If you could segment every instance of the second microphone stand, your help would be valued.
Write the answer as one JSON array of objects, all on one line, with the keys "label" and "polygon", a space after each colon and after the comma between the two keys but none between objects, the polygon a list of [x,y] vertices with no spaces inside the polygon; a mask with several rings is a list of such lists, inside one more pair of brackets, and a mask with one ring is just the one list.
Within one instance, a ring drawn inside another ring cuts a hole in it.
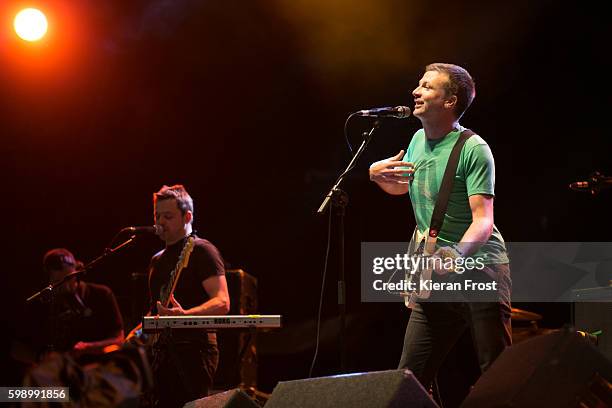
[{"label": "second microphone stand", "polygon": [[317,212],[319,214],[324,213],[331,203],[331,210],[336,219],[336,236],[339,255],[338,276],[338,308],[340,326],[339,331],[340,363],[340,367],[343,372],[346,368],[346,349],[345,345],[346,327],[346,298],[345,275],[344,253],[345,233],[344,224],[345,210],[348,203],[348,194],[339,188],[345,177],[355,166],[358,160],[371,140],[373,136],[374,131],[379,128],[380,122],[376,120],[369,132],[364,132],[364,138],[359,148],[355,153],[345,170],[340,174],[335,183],[325,197]]}]

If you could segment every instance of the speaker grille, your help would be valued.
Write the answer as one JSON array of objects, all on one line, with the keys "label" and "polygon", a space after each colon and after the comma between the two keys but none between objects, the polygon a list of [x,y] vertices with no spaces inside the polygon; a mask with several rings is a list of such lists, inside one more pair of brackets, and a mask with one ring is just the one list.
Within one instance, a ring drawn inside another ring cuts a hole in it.
[{"label": "speaker grille", "polygon": [[438,407],[409,370],[392,370],[386,371],[351,374],[336,376],[281,382],[276,386],[270,398],[266,404],[266,408],[287,408],[291,407],[312,408],[362,407],[417,408],[433,408]]}]

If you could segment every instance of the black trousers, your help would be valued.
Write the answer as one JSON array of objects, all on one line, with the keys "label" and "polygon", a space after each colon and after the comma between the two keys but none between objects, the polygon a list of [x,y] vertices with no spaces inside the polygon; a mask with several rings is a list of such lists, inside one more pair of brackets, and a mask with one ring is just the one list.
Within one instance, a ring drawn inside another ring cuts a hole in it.
[{"label": "black trousers", "polygon": [[510,294],[511,286],[509,264],[487,265],[486,270],[477,273],[485,273],[498,283],[498,301],[488,301],[469,300],[458,302],[419,302],[413,309],[406,329],[402,354],[400,359],[399,368],[409,368],[426,389],[430,387],[438,370],[450,350],[465,330],[470,330],[482,373],[486,371],[503,350],[511,344],[511,315]]},{"label": "black trousers", "polygon": [[154,407],[167,408],[182,408],[187,402],[207,396],[219,361],[219,352],[216,343],[173,342],[162,350],[159,362],[154,373]]}]

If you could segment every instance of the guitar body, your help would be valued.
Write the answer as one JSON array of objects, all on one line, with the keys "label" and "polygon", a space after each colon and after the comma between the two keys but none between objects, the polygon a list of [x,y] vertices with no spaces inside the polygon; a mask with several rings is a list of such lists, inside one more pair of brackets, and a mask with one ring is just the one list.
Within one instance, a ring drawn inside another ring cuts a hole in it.
[{"label": "guitar body", "polygon": [[405,302],[408,308],[413,308],[418,300],[422,300],[429,299],[431,295],[431,291],[426,287],[421,287],[420,281],[427,281],[432,279],[433,274],[433,270],[429,268],[430,269],[422,269],[417,271],[413,274],[411,274],[408,280],[414,288],[413,290],[409,292]]},{"label": "guitar body", "polygon": [[417,268],[413,271],[406,271],[406,279],[410,286],[414,289],[404,294],[406,307],[412,309],[416,304],[418,300],[422,300],[429,299],[431,295],[431,291],[426,287],[421,287],[421,281],[427,281],[432,279],[433,275],[433,269],[424,267],[428,263],[427,260],[434,254],[437,238],[429,236],[429,228],[421,234],[416,227],[411,242],[411,246],[408,251],[411,256],[415,257],[419,260]]}]

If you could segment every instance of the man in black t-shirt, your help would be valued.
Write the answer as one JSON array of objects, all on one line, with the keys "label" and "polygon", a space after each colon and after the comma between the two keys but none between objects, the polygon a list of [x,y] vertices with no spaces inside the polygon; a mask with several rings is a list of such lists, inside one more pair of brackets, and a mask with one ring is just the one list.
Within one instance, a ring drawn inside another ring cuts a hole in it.
[{"label": "man in black t-shirt", "polygon": [[[110,288],[104,285],[83,282],[74,277],[55,289],[53,296],[40,303],[36,303],[25,312],[34,319],[27,318],[28,326],[22,332],[20,340],[32,347],[32,351],[39,354],[49,351],[73,351],[77,354],[102,352],[106,346],[122,344],[124,338],[123,321],[117,302]],[[69,250],[61,247],[47,251],[43,259],[43,267],[51,282],[56,283],[77,270],[80,264]]]},{"label": "man in black t-shirt", "polygon": [[[193,215],[193,200],[182,185],[164,186],[154,196],[154,214],[160,237],[166,244],[166,248],[152,258],[149,273],[149,283],[151,315],[221,315],[229,312],[230,304],[223,259],[215,246],[208,241],[195,236],[192,229]],[[155,381],[155,395],[156,405],[160,407],[181,407],[187,402],[207,395],[218,363],[218,352],[215,333],[198,330],[176,330],[161,336],[154,348],[153,366]],[[172,281],[180,268],[175,290],[171,293]],[[187,260],[187,265],[181,269],[178,264]]]}]

